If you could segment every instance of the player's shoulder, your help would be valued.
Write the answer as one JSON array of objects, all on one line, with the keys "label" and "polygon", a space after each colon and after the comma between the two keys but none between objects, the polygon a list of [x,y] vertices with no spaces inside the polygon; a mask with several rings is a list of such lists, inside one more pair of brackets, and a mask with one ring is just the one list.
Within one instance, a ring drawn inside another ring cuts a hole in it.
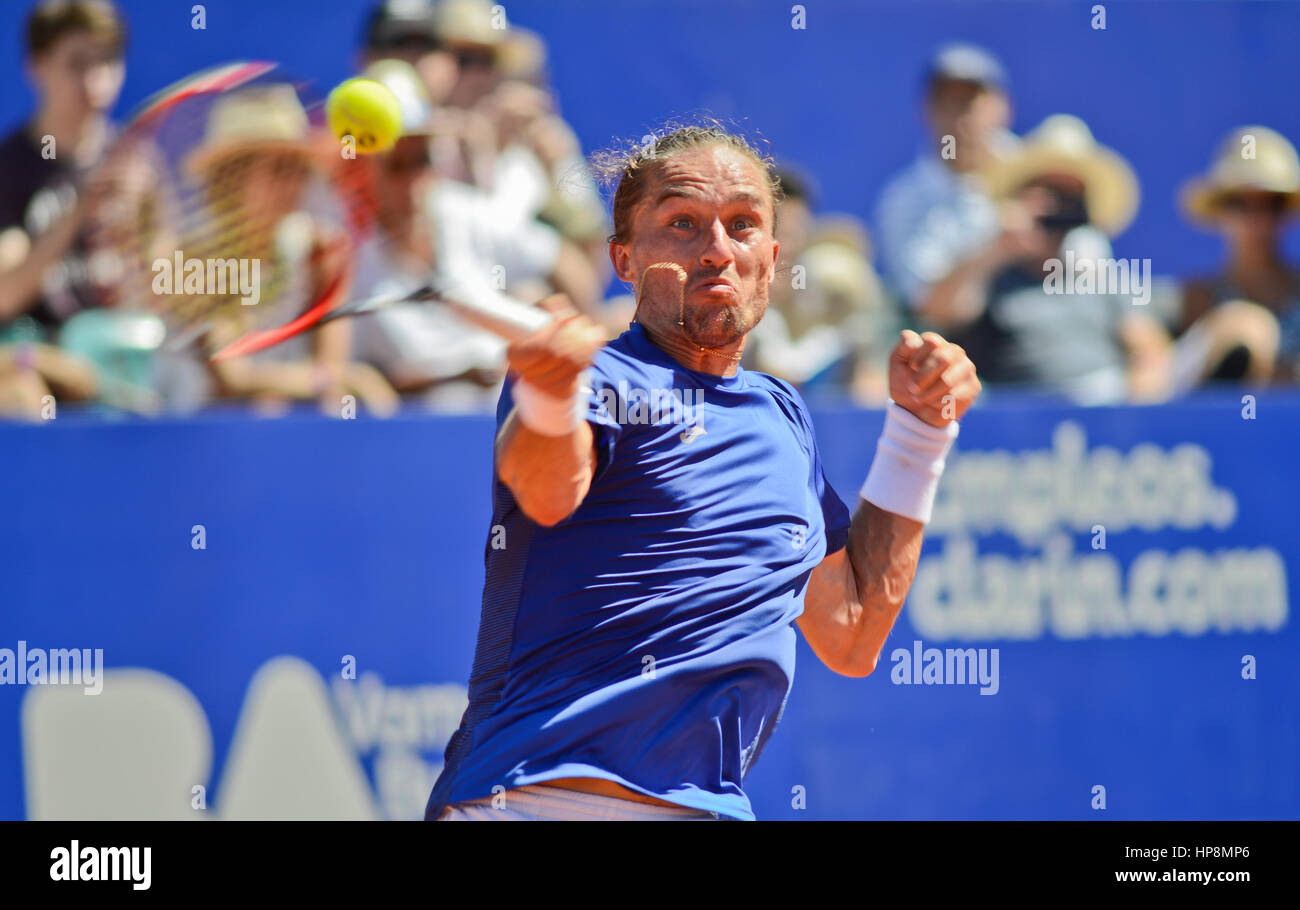
[{"label": "player's shoulder", "polygon": [[758,370],[745,370],[751,386],[764,389],[775,395],[779,395],[787,400],[793,401],[802,404],[802,397],[796,388],[788,381]]},{"label": "player's shoulder", "polygon": [[811,418],[804,398],[795,386],[789,382],[764,372],[747,369],[746,374],[750,387],[767,392],[790,421],[810,433],[812,427]]}]

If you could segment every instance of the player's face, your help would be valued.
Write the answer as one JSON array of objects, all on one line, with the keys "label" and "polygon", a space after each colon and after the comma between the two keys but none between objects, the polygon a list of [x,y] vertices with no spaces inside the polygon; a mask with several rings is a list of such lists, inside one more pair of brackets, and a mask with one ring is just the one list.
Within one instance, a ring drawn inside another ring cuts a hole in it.
[{"label": "player's face", "polygon": [[[698,346],[717,347],[734,343],[752,329],[765,313],[779,246],[773,235],[773,206],[765,175],[750,158],[725,146],[712,146],[678,153],[659,167],[634,215],[628,244],[611,244],[611,256],[619,277],[634,284],[642,304],[637,320],[666,335],[681,332]],[[673,293],[658,293],[659,283],[642,289],[639,284],[648,265],[668,261],[681,267],[686,275],[684,307]],[[686,326],[676,327],[680,312]]]}]

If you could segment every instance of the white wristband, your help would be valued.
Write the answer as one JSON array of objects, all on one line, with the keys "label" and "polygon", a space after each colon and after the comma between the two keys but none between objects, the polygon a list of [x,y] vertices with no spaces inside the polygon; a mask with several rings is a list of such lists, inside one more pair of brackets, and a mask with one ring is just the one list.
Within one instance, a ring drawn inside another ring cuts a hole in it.
[{"label": "white wristband", "polygon": [[539,434],[558,437],[570,434],[580,425],[586,414],[586,373],[580,377],[577,390],[573,396],[568,398],[557,398],[533,386],[522,378],[517,378],[512,387],[512,394],[519,418],[525,426]]},{"label": "white wristband", "polygon": [[957,422],[953,421],[943,428],[932,427],[890,400],[887,407],[885,423],[870,470],[860,492],[860,496],[883,510],[924,523],[929,523],[939,481],[944,469],[947,454],[959,431]]}]

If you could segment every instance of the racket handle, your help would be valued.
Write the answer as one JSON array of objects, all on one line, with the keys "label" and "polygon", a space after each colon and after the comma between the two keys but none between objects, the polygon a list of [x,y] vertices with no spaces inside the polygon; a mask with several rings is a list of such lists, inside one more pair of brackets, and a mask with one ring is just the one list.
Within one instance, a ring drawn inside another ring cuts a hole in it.
[{"label": "racket handle", "polygon": [[446,296],[441,298],[458,316],[509,341],[519,341],[532,335],[550,323],[553,317],[545,311],[521,302],[487,287],[459,287],[446,291]]}]

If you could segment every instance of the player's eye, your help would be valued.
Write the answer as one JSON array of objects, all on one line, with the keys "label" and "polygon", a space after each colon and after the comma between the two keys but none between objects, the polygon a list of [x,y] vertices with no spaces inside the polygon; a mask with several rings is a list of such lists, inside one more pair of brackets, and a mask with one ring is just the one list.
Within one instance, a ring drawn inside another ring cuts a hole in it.
[{"label": "player's eye", "polygon": [[734,220],[732,226],[734,230],[741,231],[750,229],[755,226],[751,219],[742,217]]},{"label": "player's eye", "polygon": [[681,227],[685,229],[692,227],[693,223],[688,217],[674,217],[670,223],[674,227]]}]

